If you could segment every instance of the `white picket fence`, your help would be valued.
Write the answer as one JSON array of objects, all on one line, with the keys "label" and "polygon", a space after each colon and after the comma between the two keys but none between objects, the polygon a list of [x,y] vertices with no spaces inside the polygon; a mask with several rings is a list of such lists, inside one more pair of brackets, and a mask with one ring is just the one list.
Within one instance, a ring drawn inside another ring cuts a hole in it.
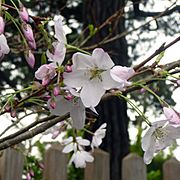
[{"label": "white picket fence", "polygon": [[[61,151],[62,147],[58,144],[54,145],[46,151],[44,159],[44,163],[45,165],[43,173],[43,180],[67,180],[67,170],[68,156]],[[21,180],[22,176],[24,160],[23,154],[13,148],[9,148],[1,152],[0,163],[0,180]],[[88,163],[85,169],[84,174],[84,180],[110,180],[109,165],[109,154],[97,148],[94,152],[94,157],[95,159],[93,163]],[[123,160],[122,165],[122,180],[147,180],[146,167],[141,157],[133,153],[128,154]],[[180,180],[180,162],[173,158],[164,163],[163,168],[163,180]]]}]

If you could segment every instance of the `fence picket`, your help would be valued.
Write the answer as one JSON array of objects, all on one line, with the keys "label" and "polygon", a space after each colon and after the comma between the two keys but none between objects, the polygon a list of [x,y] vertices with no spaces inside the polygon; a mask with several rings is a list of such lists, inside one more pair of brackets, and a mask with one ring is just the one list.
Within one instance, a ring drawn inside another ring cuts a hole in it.
[{"label": "fence picket", "polygon": [[176,158],[172,158],[168,160],[163,164],[163,180],[178,180],[180,179],[179,175],[180,169],[180,162],[175,159]]},{"label": "fence picket", "polygon": [[131,153],[129,154],[123,159],[122,164],[122,180],[144,180],[148,179],[146,177],[146,166],[143,161],[142,157],[141,157],[134,153]]},{"label": "fence picket", "polygon": [[67,162],[68,158],[66,154],[62,153],[62,146],[59,144],[54,144],[56,145],[52,145],[52,147],[48,149],[46,153],[45,154],[45,165],[43,173],[43,179],[46,180],[67,180]]},{"label": "fence picket", "polygon": [[92,163],[87,163],[87,165],[85,169],[85,175],[84,180],[110,180],[110,174],[109,169],[110,171],[109,162],[109,155],[108,153],[104,151],[99,149],[95,149],[94,154],[93,152],[94,160]]},{"label": "fence picket", "polygon": [[0,179],[3,180],[20,180],[22,179],[23,167],[24,162],[24,158],[23,154],[19,151],[12,148],[8,148],[2,152],[2,155],[0,159]]}]

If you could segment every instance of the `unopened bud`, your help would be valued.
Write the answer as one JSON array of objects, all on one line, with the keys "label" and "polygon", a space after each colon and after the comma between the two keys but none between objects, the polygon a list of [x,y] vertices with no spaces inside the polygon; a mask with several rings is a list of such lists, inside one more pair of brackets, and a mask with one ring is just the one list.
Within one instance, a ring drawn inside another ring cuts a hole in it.
[{"label": "unopened bud", "polygon": [[30,49],[28,52],[28,54],[26,54],[25,58],[28,64],[31,68],[34,68],[35,63],[35,59],[34,55]]},{"label": "unopened bud", "polygon": [[15,118],[16,116],[16,110],[14,109],[10,111],[12,112],[10,114],[12,118]]},{"label": "unopened bud", "polygon": [[60,93],[60,88],[61,87],[57,86],[55,87],[54,87],[53,91],[53,95],[56,96],[58,96]]},{"label": "unopened bud", "polygon": [[141,88],[140,91],[140,93],[145,93],[147,91],[143,88]]},{"label": "unopened bud", "polygon": [[73,95],[72,95],[69,93],[64,96],[67,100],[72,100],[73,99]]},{"label": "unopened bud", "polygon": [[11,108],[9,104],[6,104],[5,109],[6,112],[10,112]]},{"label": "unopened bud", "polygon": [[61,131],[57,130],[52,133],[52,137],[50,138],[54,139],[61,133],[59,132]]},{"label": "unopened bud", "polygon": [[3,34],[4,32],[5,24],[2,16],[0,16],[0,34]]},{"label": "unopened bud", "polygon": [[31,180],[31,176],[30,173],[27,173],[26,178],[26,180]]},{"label": "unopened bud", "polygon": [[45,86],[49,83],[50,80],[48,78],[44,78],[43,80],[42,78],[42,85]]},{"label": "unopened bud", "polygon": [[34,36],[32,28],[29,24],[25,23],[23,23],[22,26],[22,30],[26,39],[29,41],[34,41]]},{"label": "unopened bud", "polygon": [[44,164],[40,162],[38,163],[40,168],[43,169],[44,169]]},{"label": "unopened bud", "polygon": [[72,72],[72,67],[69,65],[68,64],[65,68],[65,71],[68,72]]},{"label": "unopened bud", "polygon": [[56,103],[53,97],[50,101],[50,105],[52,109],[55,109],[56,107]]},{"label": "unopened bud", "polygon": [[22,21],[29,22],[29,15],[27,10],[21,2],[19,4],[20,9],[19,10],[19,15],[22,20]]},{"label": "unopened bud", "polygon": [[35,175],[33,170],[31,169],[29,173],[30,173],[31,177],[35,177],[33,176]]},{"label": "unopened bud", "polygon": [[28,41],[28,44],[31,49],[35,50],[36,48],[36,44],[35,40],[33,41]]}]

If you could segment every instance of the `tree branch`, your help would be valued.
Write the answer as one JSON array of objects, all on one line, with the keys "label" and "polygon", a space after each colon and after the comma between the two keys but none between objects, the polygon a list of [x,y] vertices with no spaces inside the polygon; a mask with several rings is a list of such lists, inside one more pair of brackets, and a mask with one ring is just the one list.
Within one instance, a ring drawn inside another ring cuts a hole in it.
[{"label": "tree branch", "polygon": [[37,127],[29,131],[27,131],[20,135],[16,136],[1,143],[0,144],[0,150],[2,150],[12,146],[19,143],[23,141],[31,138],[45,131],[46,130],[59,122],[60,122],[69,117],[69,114],[66,114],[66,115],[59,117],[57,117],[44,123]]}]

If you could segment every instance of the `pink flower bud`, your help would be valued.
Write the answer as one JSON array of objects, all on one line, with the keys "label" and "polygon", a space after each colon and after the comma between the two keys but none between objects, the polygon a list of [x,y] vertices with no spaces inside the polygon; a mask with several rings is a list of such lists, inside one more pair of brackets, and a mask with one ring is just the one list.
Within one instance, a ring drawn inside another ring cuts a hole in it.
[{"label": "pink flower bud", "polygon": [[69,93],[64,96],[67,100],[72,100],[73,99],[73,95]]},{"label": "pink flower bud", "polygon": [[33,176],[35,175],[33,170],[31,169],[29,173],[30,173],[31,177],[35,177]]},{"label": "pink flower bud", "polygon": [[22,21],[29,22],[29,15],[27,10],[21,2],[19,4],[20,9],[19,10],[19,15],[22,20]]},{"label": "pink flower bud", "polygon": [[34,68],[35,63],[35,59],[34,55],[30,49],[28,52],[28,54],[26,54],[25,58],[28,64],[31,68]]},{"label": "pink flower bud", "polygon": [[65,68],[65,71],[68,72],[72,72],[72,67],[69,65],[68,64]]},{"label": "pink flower bud", "polygon": [[42,80],[42,85],[45,86],[49,83],[50,79],[46,78],[45,78],[43,79]]},{"label": "pink flower bud", "polygon": [[42,169],[44,169],[44,164],[39,162],[39,167]]},{"label": "pink flower bud", "polygon": [[22,26],[22,30],[26,39],[28,40],[26,41],[32,41],[33,42],[34,41],[34,37],[32,28],[29,24],[25,23],[23,23]]},{"label": "pink flower bud", "polygon": [[31,180],[31,176],[30,173],[27,173],[26,178],[26,180]]},{"label": "pink flower bud", "polygon": [[59,132],[61,131],[57,130],[52,133],[52,137],[50,138],[54,139],[61,133]]},{"label": "pink flower bud", "polygon": [[3,34],[4,32],[5,24],[3,19],[4,18],[0,16],[0,34]]},{"label": "pink flower bud", "polygon": [[145,93],[147,91],[143,88],[141,88],[140,91],[140,93]]},{"label": "pink flower bud", "polygon": [[35,50],[36,48],[36,44],[35,40],[33,41],[28,41],[28,44],[30,48]]},{"label": "pink flower bud", "polygon": [[53,91],[53,95],[56,96],[58,96],[60,93],[60,88],[61,87],[57,86],[55,87],[54,87]]},{"label": "pink flower bud", "polygon": [[14,118],[16,117],[16,110],[12,109],[10,113],[11,117]]},{"label": "pink flower bud", "polygon": [[52,98],[50,101],[50,105],[52,109],[55,109],[56,107],[56,103],[54,99]]},{"label": "pink flower bud", "polygon": [[8,104],[5,106],[5,110],[6,112],[10,112],[11,108],[9,104]]}]

